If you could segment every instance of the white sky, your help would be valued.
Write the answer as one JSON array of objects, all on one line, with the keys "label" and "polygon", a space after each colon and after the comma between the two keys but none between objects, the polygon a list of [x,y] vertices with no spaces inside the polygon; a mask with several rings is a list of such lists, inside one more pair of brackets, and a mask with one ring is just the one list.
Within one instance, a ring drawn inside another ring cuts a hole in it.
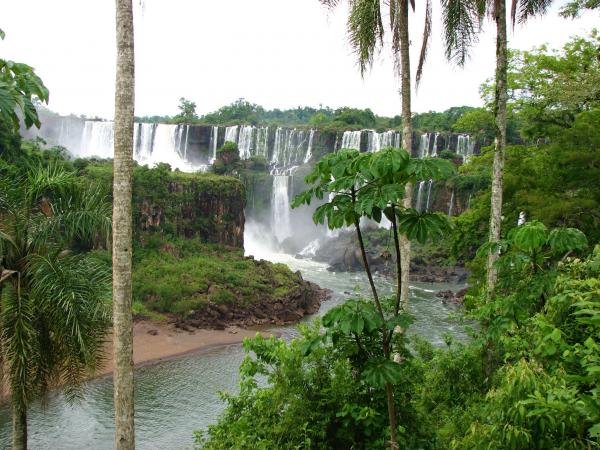
[{"label": "white sky", "polygon": [[[315,0],[143,0],[143,8],[134,0],[136,11],[136,116],[176,114],[178,99],[183,96],[196,102],[198,114],[210,112],[241,97],[269,108],[286,108],[298,106],[369,107],[378,114],[392,116],[400,113],[400,99],[389,52],[385,50],[377,59],[371,72],[361,79],[355,63],[355,58],[346,42],[345,26],[346,12],[345,5],[330,13]],[[50,108],[63,114],[72,113],[111,118],[113,114],[114,76],[115,69],[114,0],[0,0],[2,12],[0,26],[6,33],[6,39],[0,42],[0,57],[30,64],[35,68],[51,91]],[[440,16],[436,15],[433,25],[434,36],[421,86],[413,99],[413,111],[443,110],[453,106],[480,104],[478,86],[494,72],[495,31],[492,23],[488,23],[464,70],[445,62],[442,49]],[[526,49],[546,43],[559,48],[570,36],[584,34],[600,23],[598,13],[589,13],[575,21],[559,18],[557,5],[545,18],[530,21],[525,28],[518,26],[510,36],[509,46]],[[423,20],[422,1],[417,1],[417,13],[411,16],[414,62],[418,53]]]}]

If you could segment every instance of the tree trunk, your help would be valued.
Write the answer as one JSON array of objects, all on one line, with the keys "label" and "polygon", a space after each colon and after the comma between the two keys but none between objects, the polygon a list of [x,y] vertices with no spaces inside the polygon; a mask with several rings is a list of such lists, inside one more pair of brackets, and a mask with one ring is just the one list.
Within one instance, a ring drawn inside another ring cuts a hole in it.
[{"label": "tree trunk", "polygon": [[133,338],[131,271],[132,266],[132,190],[134,103],[134,44],[132,0],[116,0],[117,65],[115,95],[114,146],[113,221],[113,243],[112,247],[113,259],[113,328],[115,432],[115,449],[120,450],[131,450],[135,449],[134,429]]},{"label": "tree trunk", "polygon": [[[412,152],[412,125],[411,102],[411,78],[410,66],[408,17],[409,11],[409,0],[401,0],[399,10],[400,44],[401,91],[402,105],[402,122],[403,126],[402,143],[404,149],[411,154]],[[401,235],[400,239],[401,253],[401,268],[402,272],[401,277],[401,300],[404,305],[408,304],[409,297],[410,253],[411,248],[409,239],[405,235]],[[413,184],[408,182],[405,188],[405,195],[403,203],[405,208],[410,208],[412,204]]]},{"label": "tree trunk", "polygon": [[11,448],[14,450],[27,450],[27,408],[18,401],[13,403],[13,410],[12,417],[13,421],[12,438],[13,443]]},{"label": "tree trunk", "polygon": [[[501,226],[503,186],[504,155],[506,143],[507,113],[507,68],[508,64],[507,51],[506,6],[504,1],[496,0],[494,7],[494,18],[496,22],[497,31],[496,54],[496,80],[494,110],[495,122],[495,146],[492,176],[491,206],[489,238],[489,242],[499,242],[501,234]],[[497,272],[494,265],[499,256],[499,249],[491,249],[488,255],[487,270],[487,289],[488,298],[493,297],[497,278]]]}]

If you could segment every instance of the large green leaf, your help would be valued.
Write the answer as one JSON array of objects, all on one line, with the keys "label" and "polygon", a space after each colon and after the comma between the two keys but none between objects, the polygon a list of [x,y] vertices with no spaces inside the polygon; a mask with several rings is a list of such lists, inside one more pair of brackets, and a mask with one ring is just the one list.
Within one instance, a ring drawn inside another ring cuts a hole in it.
[{"label": "large green leaf", "polygon": [[522,250],[529,253],[541,250],[548,238],[548,231],[545,225],[537,220],[523,224],[514,230],[511,236],[512,243]]},{"label": "large green leaf", "polygon": [[369,359],[362,373],[363,379],[370,385],[377,388],[383,387],[387,384],[396,384],[401,381],[402,372],[399,364],[394,362],[387,358],[383,357],[375,357]]},{"label": "large green leaf", "polygon": [[555,253],[565,253],[569,251],[582,250],[588,247],[587,237],[580,230],[573,228],[556,228],[551,231],[548,238],[548,243],[551,249]]},{"label": "large green leaf", "polygon": [[408,209],[397,213],[398,217],[398,227],[401,233],[406,234],[410,240],[416,240],[424,244],[427,240],[442,236],[445,232],[449,230],[451,226],[447,216],[439,213],[423,212],[420,213],[413,209]]}]

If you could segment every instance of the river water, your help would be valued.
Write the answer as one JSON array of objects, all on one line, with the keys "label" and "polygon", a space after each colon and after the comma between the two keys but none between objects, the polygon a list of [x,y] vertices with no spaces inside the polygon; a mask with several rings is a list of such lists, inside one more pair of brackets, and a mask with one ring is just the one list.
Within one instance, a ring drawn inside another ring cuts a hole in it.
[{"label": "river water", "polygon": [[[219,391],[236,392],[238,380],[238,368],[245,355],[240,345],[230,345],[137,369],[135,382],[136,444],[137,449],[179,449],[192,447],[192,432],[212,423],[225,406],[218,396]],[[53,392],[43,406],[38,404],[32,406],[29,415],[29,449],[113,449],[113,429],[112,379],[107,377],[90,381],[87,385],[85,399],[75,404],[69,404],[60,391]],[[460,340],[468,338],[463,326],[458,322],[454,306],[443,304],[434,292],[445,289],[460,289],[458,285],[414,283],[411,287],[410,309],[416,318],[411,330],[437,345],[443,345],[445,335],[449,334]],[[300,270],[305,278],[332,290],[332,298],[323,303],[319,315],[358,292],[363,292],[367,284],[365,275],[354,273],[334,273],[327,271],[325,265],[308,259],[297,259],[293,256],[271,252],[252,243],[257,241],[247,239],[246,252],[256,257],[287,264],[292,270]],[[10,448],[11,436],[11,408],[5,404],[0,406],[0,448]],[[286,339],[296,335],[295,326],[276,328]],[[377,284],[382,290],[391,292],[392,285],[384,278],[377,278]]]}]

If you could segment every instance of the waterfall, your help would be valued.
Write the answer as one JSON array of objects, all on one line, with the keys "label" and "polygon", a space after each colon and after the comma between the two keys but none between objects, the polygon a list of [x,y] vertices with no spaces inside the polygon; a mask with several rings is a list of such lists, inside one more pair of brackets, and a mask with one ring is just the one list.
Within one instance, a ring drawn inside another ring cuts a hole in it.
[{"label": "waterfall", "polygon": [[272,157],[270,162],[275,168],[280,169],[285,168],[290,169],[299,165],[309,160],[312,155],[312,141],[310,137],[313,133],[312,129],[308,134],[305,130],[290,129],[286,129],[279,127],[276,130]]},{"label": "waterfall", "polygon": [[370,130],[369,129],[367,136],[367,151],[370,152],[376,152],[380,151],[382,147],[380,135],[374,131]]},{"label": "waterfall", "polygon": [[361,131],[345,131],[343,134],[341,148],[346,149],[353,149],[360,150],[361,135]]},{"label": "waterfall", "polygon": [[519,226],[523,225],[526,221],[526,214],[524,211],[520,211],[517,223],[518,227]]},{"label": "waterfall", "polygon": [[423,211],[422,210],[422,199],[425,182],[426,181],[420,181],[418,186],[418,190],[417,197],[415,204],[415,209],[419,212]]},{"label": "waterfall", "polygon": [[315,130],[311,129],[310,131],[308,143],[308,147],[303,162],[305,164],[309,162],[312,157],[312,151],[314,136]]},{"label": "waterfall", "polygon": [[421,134],[419,142],[419,158],[424,158],[430,156],[429,151],[430,140],[430,136],[429,133],[423,133],[425,134]]},{"label": "waterfall", "polygon": [[266,159],[268,159],[268,148],[269,136],[268,131],[269,131],[268,127],[262,127],[257,129],[256,134],[255,154],[262,156]]},{"label": "waterfall", "polygon": [[218,131],[219,127],[218,126],[214,126],[213,125],[212,130],[210,145],[211,155],[210,160],[210,164],[214,163],[216,159],[217,148],[218,144]]},{"label": "waterfall", "polygon": [[466,163],[474,153],[475,142],[470,139],[472,138],[468,135],[459,135],[457,141],[456,153],[461,156]]},{"label": "waterfall", "polygon": [[437,146],[438,138],[440,134],[436,132],[434,136],[433,147],[431,151],[431,156],[433,157],[437,157]]},{"label": "waterfall", "polygon": [[453,211],[455,198],[455,191],[456,190],[452,189],[451,196],[449,204],[448,212],[448,216],[451,217],[453,215]]},{"label": "waterfall", "polygon": [[156,124],[144,123],[138,123],[136,128],[136,132],[134,138],[135,159],[142,163],[150,159],[152,153],[153,139],[156,127]]},{"label": "waterfall", "polygon": [[224,142],[230,142],[237,143],[238,141],[238,126],[230,126],[225,128],[225,137]]},{"label": "waterfall", "polygon": [[379,139],[381,148],[401,148],[401,133],[391,130],[381,133],[379,133]]},{"label": "waterfall", "polygon": [[113,122],[85,121],[84,128],[79,151],[75,154],[80,157],[88,157],[113,158],[114,144]]},{"label": "waterfall", "polygon": [[285,175],[273,175],[273,184],[271,205],[272,209],[271,214],[271,228],[278,241],[281,242],[292,235],[291,226],[291,220],[290,213],[291,213],[289,197],[289,184],[291,180],[291,176]]},{"label": "waterfall", "polygon": [[[141,164],[155,165],[159,163],[169,163],[171,167],[190,172],[201,169],[200,165],[196,168],[186,161],[189,130],[189,125],[180,125],[139,123],[134,125],[134,159]],[[75,156],[82,157],[112,158],[114,150],[114,131],[113,122],[95,121],[86,121],[80,143],[78,151],[74,151]]]},{"label": "waterfall", "polygon": [[249,159],[251,155],[253,139],[254,132],[255,128],[252,126],[239,126],[239,135],[237,143],[238,144],[239,154],[241,159]]},{"label": "waterfall", "polygon": [[430,179],[428,183],[428,189],[426,206],[425,211],[429,211],[430,209],[430,205],[431,195],[433,184],[433,179]]}]

